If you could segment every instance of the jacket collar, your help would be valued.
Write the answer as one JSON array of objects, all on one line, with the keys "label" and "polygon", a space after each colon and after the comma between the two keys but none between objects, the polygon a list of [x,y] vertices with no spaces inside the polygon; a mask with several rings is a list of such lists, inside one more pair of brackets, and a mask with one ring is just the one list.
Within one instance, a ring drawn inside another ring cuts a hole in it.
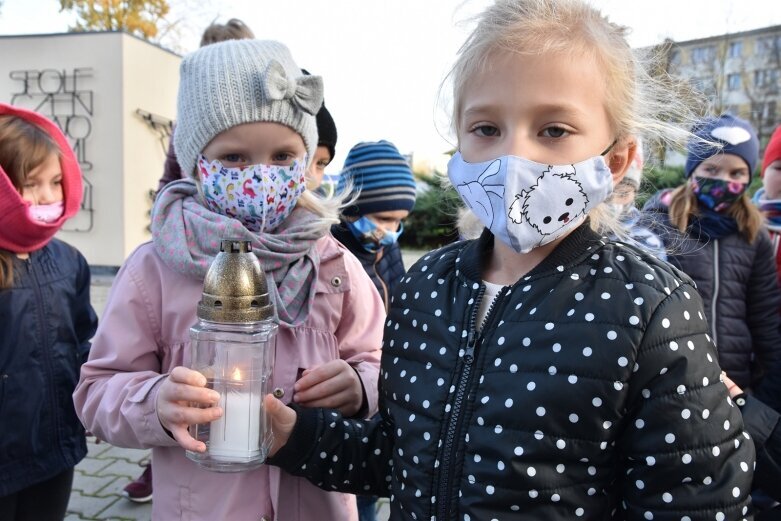
[{"label": "jacket collar", "polygon": [[378,261],[380,257],[379,253],[375,254],[365,250],[359,241],[347,227],[343,220],[332,226],[331,231],[332,235],[354,255],[361,260],[374,263]]},{"label": "jacket collar", "polygon": [[[581,225],[564,238],[561,242],[551,253],[523,278],[524,280],[557,268],[561,266],[567,267],[596,246],[600,246],[606,243],[601,236],[591,229],[589,218]],[[463,251],[459,262],[459,267],[467,278],[476,281],[482,281],[482,267],[485,266],[494,246],[495,236],[486,228],[478,240],[470,241]]]}]

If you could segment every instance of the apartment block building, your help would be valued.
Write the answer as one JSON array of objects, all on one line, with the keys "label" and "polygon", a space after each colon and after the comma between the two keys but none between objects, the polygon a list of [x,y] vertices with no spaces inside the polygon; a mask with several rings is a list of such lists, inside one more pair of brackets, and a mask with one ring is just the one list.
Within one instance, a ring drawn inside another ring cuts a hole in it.
[{"label": "apartment block building", "polygon": [[679,42],[668,41],[663,44],[667,70],[670,74],[686,79],[703,97],[706,113],[717,114],[728,111],[752,122],[757,131],[763,146],[776,126],[781,125],[781,25]]}]

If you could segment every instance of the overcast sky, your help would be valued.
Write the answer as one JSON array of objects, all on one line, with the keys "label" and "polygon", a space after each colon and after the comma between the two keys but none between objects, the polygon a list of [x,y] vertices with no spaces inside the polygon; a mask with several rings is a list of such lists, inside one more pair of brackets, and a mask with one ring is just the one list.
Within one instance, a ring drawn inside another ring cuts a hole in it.
[{"label": "overcast sky", "polygon": [[[235,0],[173,0],[175,18],[182,18],[178,35],[179,47],[182,51],[197,49],[201,30],[213,20],[224,21],[231,17],[241,18],[258,37],[280,40],[289,45],[297,64],[324,78],[327,105],[336,122],[339,136],[335,161],[327,171],[332,174],[338,171],[349,148],[359,141],[389,139],[403,152],[430,156],[450,149],[447,122],[436,108],[441,83],[467,33],[469,17],[488,4],[488,0]],[[630,43],[636,47],[651,45],[669,37],[679,41],[781,24],[781,8],[776,0],[590,0],[614,21],[632,28]],[[73,17],[59,12],[59,0],[4,0],[0,13],[0,34],[25,34],[65,32]]]}]

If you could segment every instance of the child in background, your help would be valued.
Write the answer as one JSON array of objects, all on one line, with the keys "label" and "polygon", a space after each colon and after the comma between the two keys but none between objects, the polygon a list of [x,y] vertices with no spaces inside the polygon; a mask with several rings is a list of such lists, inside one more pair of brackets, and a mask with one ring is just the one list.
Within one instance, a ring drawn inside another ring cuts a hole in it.
[{"label": "child in background", "polygon": [[[353,253],[359,260],[380,294],[387,310],[390,305],[390,298],[396,285],[404,274],[405,270],[398,239],[403,231],[403,221],[413,209],[416,197],[415,180],[409,164],[392,143],[383,140],[376,142],[366,142],[355,145],[349,152],[344,164],[337,188],[337,194],[350,190],[348,197],[352,202],[348,207],[343,209],[340,223],[331,228],[332,235]],[[360,521],[376,521],[377,496],[358,496],[357,501]]]},{"label": "child in background", "polygon": [[234,40],[204,47],[183,59],[178,100],[178,122],[174,140],[176,156],[188,179],[169,184],[158,196],[152,214],[153,241],[139,247],[119,270],[74,399],[82,421],[100,438],[120,447],[153,448],[155,500],[153,506],[154,519],[229,520],[260,519],[294,521],[321,519],[357,520],[355,497],[322,491],[304,480],[267,465],[244,473],[220,474],[202,469],[185,457],[185,450],[205,451],[205,446],[188,435],[188,425],[214,421],[222,412],[213,406],[218,398],[200,373],[182,367],[189,358],[189,328],[195,323],[205,275],[223,237],[250,241],[266,274],[280,324],[271,386],[277,395],[306,407],[336,407],[346,416],[363,418],[376,412],[377,379],[384,312],[382,302],[360,265],[328,232],[338,218],[339,200],[324,200],[305,190],[305,175],[317,143],[315,115],[322,103],[322,79],[303,75],[285,46],[274,41]]},{"label": "child in background", "polygon": [[592,520],[702,520],[750,518],[749,499],[754,453],[737,408],[729,402],[698,294],[690,278],[640,249],[604,238],[614,227],[604,202],[632,162],[635,137],[662,128],[680,131],[653,117],[649,100],[657,100],[660,108],[682,112],[679,101],[656,98],[666,94],[641,70],[620,26],[611,23],[582,0],[498,0],[483,13],[453,68],[455,130],[459,148],[447,167],[449,178],[466,204],[487,229],[478,240],[459,242],[426,255],[409,270],[394,292],[384,336],[381,372],[381,418],[373,421],[347,420],[335,410],[290,408],[268,395],[265,403],[273,417],[276,453],[270,462],[328,489],[390,496],[391,520],[587,519]]},{"label": "child in background", "polygon": [[737,385],[746,390],[757,388],[765,372],[781,361],[781,317],[778,312],[781,302],[772,244],[764,228],[761,214],[745,194],[758,160],[758,141],[751,124],[727,113],[717,118],[710,117],[699,120],[692,129],[695,135],[689,142],[685,171],[687,181],[675,190],[663,190],[645,204],[645,220],[665,243],[669,262],[690,276],[695,282],[705,304],[705,316],[709,323],[709,334],[718,349],[720,365]]},{"label": "child in background", "polygon": [[778,246],[781,242],[781,126],[779,126],[772,135],[766,147],[762,165],[761,174],[763,185],[755,194],[754,201],[766,219],[766,223],[772,243],[772,248],[776,261],[777,274],[781,284],[781,250]]},{"label": "child in background", "polygon": [[[623,229],[623,237],[630,243],[640,247],[662,260],[666,260],[666,253],[661,239],[647,227],[640,223],[641,219],[641,212],[635,205],[635,200],[641,184],[644,164],[643,148],[639,137],[636,143],[636,152],[631,164],[623,178],[614,189],[609,202]],[[620,239],[615,236],[610,237],[615,240]]]},{"label": "child in background", "polygon": [[344,164],[337,188],[337,194],[350,189],[349,198],[354,198],[351,204],[342,210],[341,222],[331,228],[332,235],[358,258],[380,294],[387,309],[395,286],[405,271],[398,239],[403,231],[403,221],[413,209],[416,198],[416,186],[412,171],[407,161],[392,143],[383,140],[376,142],[366,142],[355,145],[349,152]]},{"label": "child in background", "polygon": [[79,367],[86,360],[97,325],[97,317],[90,303],[90,271],[86,260],[76,249],[53,237],[66,221],[79,211],[82,197],[81,170],[70,146],[58,126],[39,114],[0,103],[0,422],[0,519],[7,521],[21,520],[54,521],[64,519],[70,494],[75,465],[87,454],[84,429],[76,415],[71,396],[78,380]]},{"label": "child in background", "polygon": [[[233,18],[224,24],[213,23],[204,30],[200,43],[200,47],[231,40],[254,39],[254,35],[250,28],[238,19]],[[158,193],[170,182],[178,180],[183,177],[174,149],[174,140],[171,138],[166,156],[163,175],[159,180]],[[140,502],[151,500],[152,491],[150,483],[148,487],[148,500],[140,493],[151,481],[151,465],[138,480],[138,485],[131,488],[126,496],[133,501]]]},{"label": "child in background", "polygon": [[335,148],[337,141],[337,130],[332,116],[323,103],[316,116],[316,120],[318,135],[318,141],[315,155],[308,172],[308,177],[307,188],[320,194],[333,192],[333,187],[331,186],[329,191],[322,186],[325,173],[325,169],[331,162],[335,156]]}]

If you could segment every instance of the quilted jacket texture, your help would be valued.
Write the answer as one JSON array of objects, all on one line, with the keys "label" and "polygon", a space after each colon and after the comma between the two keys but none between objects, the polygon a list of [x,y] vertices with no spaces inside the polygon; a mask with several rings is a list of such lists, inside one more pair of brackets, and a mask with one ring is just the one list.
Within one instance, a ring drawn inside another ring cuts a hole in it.
[{"label": "quilted jacket texture", "polygon": [[703,300],[705,316],[710,326],[710,335],[718,348],[719,362],[731,379],[744,389],[758,387],[763,376],[771,366],[781,365],[781,292],[778,285],[772,244],[766,231],[762,230],[753,243],[748,243],[740,234],[733,234],[713,241],[692,226],[688,234],[682,234],[670,224],[666,207],[657,196],[645,205],[645,220],[660,237],[669,251],[668,261],[692,278]]},{"label": "quilted jacket texture", "polygon": [[371,421],[350,421],[327,409],[298,410],[298,422],[288,443],[271,461],[323,488],[391,496],[391,520],[479,521],[584,519],[681,520],[750,519],[749,495],[755,451],[737,408],[728,398],[699,295],[686,275],[635,248],[601,239],[585,224],[572,233],[532,272],[498,294],[479,333],[474,320],[484,291],[479,269],[494,240],[488,231],[478,241],[460,242],[429,254],[412,267],[397,288],[386,325],[379,386],[381,418]]}]

